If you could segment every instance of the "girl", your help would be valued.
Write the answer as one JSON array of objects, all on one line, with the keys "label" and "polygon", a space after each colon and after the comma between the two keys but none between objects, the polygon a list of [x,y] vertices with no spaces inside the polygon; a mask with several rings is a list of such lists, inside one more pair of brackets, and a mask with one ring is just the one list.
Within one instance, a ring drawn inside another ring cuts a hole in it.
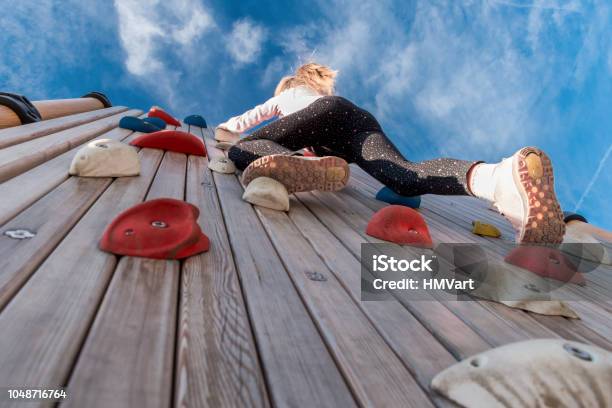
[{"label": "girl", "polygon": [[[355,164],[400,195],[411,196],[426,194],[451,195],[470,195],[493,202],[495,206],[517,229],[517,243],[561,243],[564,233],[563,216],[553,188],[553,174],[550,160],[544,152],[534,147],[526,147],[496,164],[441,158],[420,162],[407,161],[389,140],[373,115],[342,97],[333,95],[336,72],[325,66],[314,63],[308,63],[298,68],[295,75],[282,78],[272,98],[260,105],[219,125],[220,129],[238,133],[243,132],[273,117],[281,118],[246,136],[229,149],[228,156],[242,171],[245,185],[256,177],[265,176],[275,178],[286,186],[290,193],[317,189],[329,191],[338,190],[347,184],[349,173],[347,161]],[[294,152],[307,147],[321,157],[315,158],[296,156]]]}]

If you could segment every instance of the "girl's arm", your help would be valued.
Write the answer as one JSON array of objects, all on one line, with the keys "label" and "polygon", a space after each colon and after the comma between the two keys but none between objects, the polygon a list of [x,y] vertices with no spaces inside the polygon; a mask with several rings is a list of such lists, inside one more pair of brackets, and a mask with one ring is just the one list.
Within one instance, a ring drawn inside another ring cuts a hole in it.
[{"label": "girl's arm", "polygon": [[261,123],[276,116],[280,115],[280,111],[278,107],[277,98],[273,97],[264,103],[246,112],[241,115],[230,118],[229,120],[217,126],[217,127],[236,133],[241,133],[256,126]]}]

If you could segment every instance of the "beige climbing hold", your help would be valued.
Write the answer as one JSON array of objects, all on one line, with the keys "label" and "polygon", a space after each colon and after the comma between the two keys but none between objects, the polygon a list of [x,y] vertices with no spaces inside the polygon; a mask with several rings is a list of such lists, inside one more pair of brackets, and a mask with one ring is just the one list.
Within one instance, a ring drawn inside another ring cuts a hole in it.
[{"label": "beige climbing hold", "polygon": [[551,285],[550,281],[540,276],[510,264],[491,261],[488,266],[486,274],[483,274],[482,281],[478,287],[469,293],[480,298],[497,302],[510,307],[544,315],[559,316],[578,319],[579,315],[563,301],[554,298],[561,296],[553,291],[557,288]]},{"label": "beige climbing hold", "polygon": [[471,408],[522,407],[612,407],[612,353],[598,347],[560,339],[537,339],[514,343],[486,351],[466,359],[446,369],[434,377],[431,385],[434,390],[462,406]]},{"label": "beige climbing hold", "polygon": [[211,159],[208,166],[210,170],[221,173],[232,174],[236,172],[236,168],[233,162],[229,159],[225,157],[216,157]]},{"label": "beige climbing hold", "polygon": [[137,152],[133,147],[115,140],[107,139],[99,139],[90,142],[78,151],[73,159],[69,170],[69,174],[83,177],[116,177],[135,176],[140,173],[140,164]]},{"label": "beige climbing hold", "polygon": [[236,133],[231,132],[225,129],[217,127],[215,131],[214,139],[218,142],[225,142],[234,143],[240,139],[240,135]]},{"label": "beige climbing hold", "polygon": [[246,188],[242,198],[246,201],[256,205],[276,210],[285,211],[289,211],[289,196],[287,190],[283,184],[273,179],[266,177],[258,177],[250,182]]},{"label": "beige climbing hold", "polygon": [[451,276],[460,279],[474,279],[474,289],[464,291],[468,295],[478,298],[500,303],[509,307],[545,315],[560,316],[572,318],[579,318],[578,314],[564,302],[560,299],[567,295],[563,293],[563,283],[554,284],[548,279],[516,266],[496,260],[496,255],[487,254],[487,249],[481,245],[467,244],[440,244],[435,249],[436,255],[440,258],[444,258],[452,267],[456,276]]},{"label": "beige climbing hold", "polygon": [[562,316],[572,318],[579,319],[579,315],[564,302],[559,300],[521,300],[519,301],[500,301],[500,303],[512,308],[524,310],[543,315],[554,316]]},{"label": "beige climbing hold", "polygon": [[225,142],[218,142],[214,145],[217,149],[225,151],[225,150],[229,150],[235,143]]},{"label": "beige climbing hold", "polygon": [[564,252],[575,257],[599,264],[608,265],[612,265],[612,259],[610,243],[603,236],[603,234],[599,235],[595,229],[591,230],[590,224],[585,223],[578,221],[571,221],[566,224],[566,230],[562,244],[559,249]]}]

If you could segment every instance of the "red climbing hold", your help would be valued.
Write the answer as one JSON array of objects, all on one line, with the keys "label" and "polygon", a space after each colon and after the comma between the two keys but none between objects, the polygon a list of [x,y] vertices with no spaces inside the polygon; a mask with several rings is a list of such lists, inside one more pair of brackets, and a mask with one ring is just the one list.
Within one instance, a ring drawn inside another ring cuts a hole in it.
[{"label": "red climbing hold", "polygon": [[432,240],[425,221],[419,213],[411,208],[399,205],[391,205],[381,209],[373,215],[366,229],[367,234],[374,237],[395,243],[427,248],[433,248]]},{"label": "red climbing hold", "polygon": [[164,130],[142,135],[134,139],[130,144],[141,147],[153,148],[201,156],[206,156],[206,149],[202,139],[190,133],[172,130]]},{"label": "red climbing hold", "polygon": [[197,207],[179,200],[164,198],[148,201],[134,206],[118,215],[104,231],[100,244],[102,250],[120,255],[124,255],[160,259],[182,259],[208,250],[210,245],[209,239],[201,230],[197,222],[199,211]]},{"label": "red climbing hold", "polygon": [[317,157],[317,156],[314,152],[307,148],[306,147],[303,151],[303,156],[306,157]]},{"label": "red climbing hold", "polygon": [[181,126],[180,122],[162,109],[154,106],[150,109],[148,113],[148,117],[156,117],[161,119],[169,125],[176,126]]},{"label": "red climbing hold", "polygon": [[575,283],[581,285],[585,284],[585,280],[583,274],[577,271],[576,267],[569,259],[569,258],[557,249],[544,246],[535,246],[520,246],[512,250],[505,258],[506,262],[524,269],[546,278],[551,278],[559,281]]}]

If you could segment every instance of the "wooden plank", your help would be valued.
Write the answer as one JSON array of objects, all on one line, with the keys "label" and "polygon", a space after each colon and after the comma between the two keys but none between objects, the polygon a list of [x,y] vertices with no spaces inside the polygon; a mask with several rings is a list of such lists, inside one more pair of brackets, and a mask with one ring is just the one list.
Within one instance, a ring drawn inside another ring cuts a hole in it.
[{"label": "wooden plank", "polygon": [[116,264],[116,256],[98,250],[97,244],[102,232],[117,213],[141,201],[147,192],[161,158],[161,151],[144,148],[139,154],[141,162],[141,177],[117,178],[52,253],[0,314],[0,354],[0,384],[37,384],[51,388],[63,386],[107,287]]},{"label": "wooden plank", "polygon": [[0,149],[44,136],[87,123],[125,111],[129,108],[122,106],[115,106],[107,108],[63,117],[24,125],[0,130]]},{"label": "wooden plank", "polygon": [[63,153],[116,127],[123,116],[130,115],[140,115],[143,111],[135,110],[123,112],[82,125],[49,135],[46,137],[32,140],[0,150],[0,182],[5,181]]},{"label": "wooden plank", "polygon": [[[324,337],[339,366],[343,371],[359,402],[366,406],[427,406],[431,403],[409,372],[380,336],[324,263],[283,212],[256,207],[257,212],[292,279]],[[327,279],[323,282],[309,279],[308,274],[314,272],[321,274]],[[406,395],[410,395],[410,399],[406,399]]]},{"label": "wooden plank", "polygon": [[[489,349],[490,345],[460,319],[435,299],[428,301],[417,301],[409,302],[401,297],[397,298],[423,326],[459,360]],[[349,223],[355,218],[353,216],[345,217],[340,216],[338,211],[344,211],[348,209],[336,207],[332,208],[321,201],[312,193],[298,194],[299,199],[337,238],[353,255],[356,259],[360,259],[361,243],[373,243],[382,241],[371,240],[363,234],[363,230],[359,230]]]},{"label": "wooden plank", "polygon": [[[71,396],[66,405],[77,407],[103,407],[114,406],[125,407],[139,405],[150,407],[165,407],[171,404],[173,366],[179,280],[179,261],[135,258],[127,256],[121,259],[73,372],[68,386]],[[147,200],[165,197],[182,200],[184,195],[186,164],[186,154],[166,152],[147,195]]]},{"label": "wooden plank", "polygon": [[79,97],[81,98],[58,99],[34,101],[32,103],[39,112],[43,120],[46,120],[61,117],[76,113],[98,110],[104,108],[104,103],[97,98],[89,97]]},{"label": "wooden plank", "polygon": [[[518,341],[533,337],[554,337],[555,333],[537,323],[524,313],[511,310],[504,306],[496,303],[478,300],[479,301],[446,301],[442,303],[492,345],[497,346],[514,341]],[[436,243],[463,243],[476,242],[471,237],[465,236],[450,228],[442,221],[436,218],[425,208],[420,208],[420,212],[426,219],[432,237]],[[365,229],[365,224],[372,214],[373,210],[356,199],[349,206],[363,216],[362,223],[359,227]],[[341,201],[350,200],[357,196],[344,191],[338,194],[342,197]],[[378,209],[385,207],[386,203],[376,202],[375,199],[371,206],[378,206]],[[350,191],[350,187],[345,190]]]},{"label": "wooden plank", "polygon": [[[319,328],[339,367],[343,372],[360,404],[366,406],[430,406],[431,401],[399,358],[387,344],[364,314],[284,212],[255,207],[256,211],[297,289]],[[307,278],[308,274],[316,272],[325,276],[325,282]]]},{"label": "wooden plank", "polygon": [[[69,176],[68,171],[73,157],[82,146],[78,146],[28,171],[0,184],[0,198],[0,226],[6,222],[66,180]],[[116,128],[99,136],[102,138],[125,141],[133,132],[126,129]],[[134,135],[141,135],[137,131]]]},{"label": "wooden plank", "polygon": [[[499,214],[489,211],[480,211],[465,205],[456,205],[443,197],[432,197],[427,199],[427,206],[433,211],[441,216],[450,220],[458,226],[461,231],[470,235],[471,225],[471,220],[480,219],[489,222],[498,227],[502,233],[502,239],[512,242],[514,241],[514,230],[506,220]],[[580,297],[596,302],[599,306],[612,313],[612,304],[609,297],[609,291],[612,284],[612,278],[611,267],[602,264],[599,268],[585,275],[588,284],[586,288],[573,285],[569,285],[566,290]],[[500,240],[492,238],[481,238],[487,240],[491,247],[499,248],[498,252],[501,256],[505,256],[507,248],[500,245]],[[476,204],[473,200],[471,204]]]},{"label": "wooden plank", "polygon": [[[479,301],[482,306],[526,333],[531,337],[539,337],[560,336],[578,341],[588,342],[604,347],[610,347],[606,330],[609,326],[610,316],[609,312],[603,310],[607,304],[599,300],[596,304],[590,303],[590,307],[586,308],[587,302],[570,302],[583,317],[582,321],[555,316],[544,316],[513,310],[493,302]],[[483,219],[496,225],[503,231],[507,239],[513,240],[514,232],[509,224],[501,215],[489,211],[487,204],[470,197],[455,197],[433,196],[428,195],[423,197],[423,204],[420,210],[428,221],[430,228],[445,235],[448,242],[482,242],[495,249],[499,247],[499,259],[501,263],[504,249],[500,245],[500,241],[496,239],[474,236],[471,232],[471,222],[469,217],[476,219]],[[366,196],[359,197],[350,187],[343,192],[357,198],[374,210],[381,208],[386,205]],[[571,284],[571,289],[575,294],[579,293],[582,289]],[[465,310],[462,315],[473,319],[474,315]],[[459,308],[465,308],[465,304],[460,303]]]},{"label": "wooden plank", "polygon": [[[234,175],[214,173],[214,179],[237,270],[239,274],[261,361],[265,372],[271,400],[274,406],[354,406],[355,402],[344,380],[327,349],[266,233],[251,205],[241,200],[242,188]],[[207,147],[211,157],[221,154],[213,145],[207,133]]]},{"label": "wooden plank", "polygon": [[79,359],[68,386],[69,398],[61,406],[74,407],[168,407],[172,403],[170,398],[173,367],[173,332],[166,329],[174,328],[176,317],[176,299],[178,288],[179,265],[177,261],[164,261],[141,258],[123,257],[119,263]]},{"label": "wooden plank", "polygon": [[[87,179],[83,178],[71,177],[57,188],[5,225],[2,229],[0,237],[0,311],[11,298],[81,217],[112,182],[110,178]],[[3,234],[9,230],[24,229],[35,234],[33,238],[23,239],[15,239]]]},{"label": "wooden plank", "polygon": [[[443,301],[442,304],[459,317],[491,345],[499,345],[514,341],[522,340],[528,337],[527,333],[522,332],[519,327],[511,325],[508,321],[492,314],[481,306],[477,301]],[[364,232],[368,222],[373,213],[371,209],[349,196],[340,192],[335,195],[328,195],[316,192],[316,196],[329,207],[341,214],[345,214],[345,219],[350,219],[356,229],[363,234],[364,238],[371,240]],[[436,242],[448,242],[448,238],[430,225],[430,231]],[[438,292],[432,292],[433,298],[438,298]],[[410,247],[404,247],[405,252],[410,254]]]},{"label": "wooden plank", "polygon": [[[529,314],[530,318],[538,321],[540,325],[556,332],[563,333],[564,337],[580,341],[588,340],[599,345],[609,346],[610,344],[607,340],[609,336],[605,328],[609,327],[610,315],[607,302],[608,298],[606,295],[598,295],[596,289],[591,284],[587,290],[573,285],[567,285],[565,289],[569,291],[568,298],[576,298],[582,295],[586,299],[596,299],[588,309],[584,310],[586,302],[578,302],[574,305],[583,318],[582,321],[570,320],[552,316],[538,316],[534,314]],[[450,221],[456,232],[462,235],[461,242],[483,242],[495,252],[490,255],[496,256],[497,261],[502,262],[507,248],[502,247],[499,240],[474,236],[470,231],[470,223],[463,208],[457,209],[445,205],[438,201],[436,206],[430,206],[432,210],[426,208],[422,210],[425,216],[439,218],[441,222]],[[500,311],[504,309],[494,305]],[[513,313],[510,317],[517,317]]]},{"label": "wooden plank", "polygon": [[17,115],[11,108],[2,105],[0,108],[0,129],[8,127],[13,127],[18,126],[21,122],[20,118]]},{"label": "wooden plank", "polygon": [[[5,225],[0,236],[0,311],[10,299],[81,217],[112,182],[112,178],[89,178],[69,177],[69,178]],[[3,232],[18,229],[24,229],[36,235],[31,238],[21,240],[11,238]],[[132,131],[116,129],[106,134],[109,138],[124,137]],[[8,201],[16,197],[8,197]]]},{"label": "wooden plank", "polygon": [[[429,393],[429,386],[432,379],[436,374],[456,362],[451,353],[405,308],[397,300],[361,302],[361,285],[360,264],[358,259],[328,230],[329,222],[342,223],[338,218],[325,217],[325,225],[297,199],[292,199],[289,217],[321,258],[329,270],[333,273],[390,346],[418,381],[423,390]],[[435,394],[429,394],[438,407],[445,405],[446,401]],[[346,229],[348,234],[358,235],[345,225],[338,225],[335,229]],[[304,194],[298,194],[302,198]]]},{"label": "wooden plank", "polygon": [[182,268],[181,291],[176,352],[175,407],[205,406],[209,405],[218,407],[235,406],[264,407],[269,406],[263,373],[259,364],[256,348],[241,290],[212,174],[207,168],[207,159],[190,155],[188,163],[186,200],[200,208],[199,223],[211,242],[210,250],[206,253],[191,257],[185,261]]}]

